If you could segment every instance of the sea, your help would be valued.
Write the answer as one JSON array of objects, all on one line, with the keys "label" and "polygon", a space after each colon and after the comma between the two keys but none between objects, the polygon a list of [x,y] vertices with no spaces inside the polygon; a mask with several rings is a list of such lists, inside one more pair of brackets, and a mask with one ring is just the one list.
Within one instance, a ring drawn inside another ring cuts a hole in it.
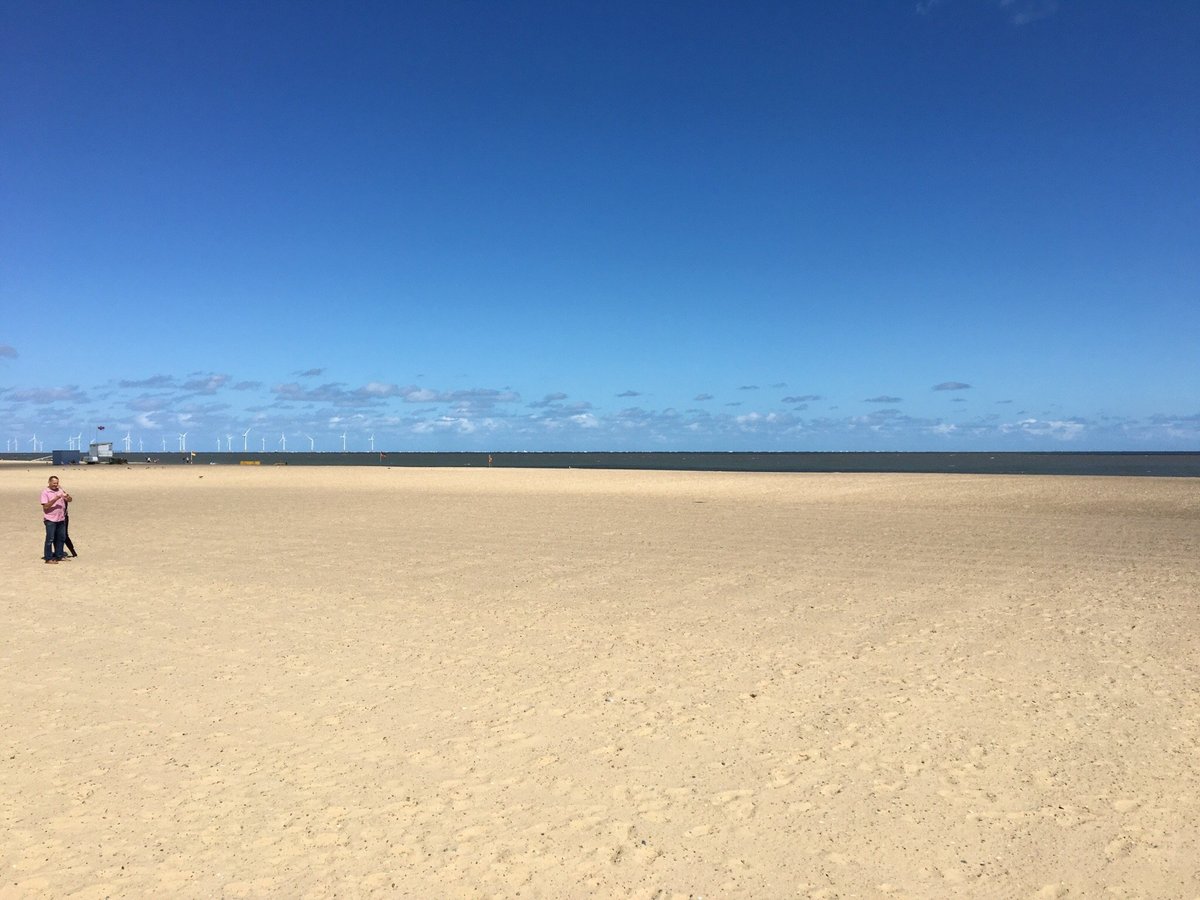
[{"label": "sea", "polygon": [[[1200,453],[1191,452],[631,452],[223,452],[124,454],[117,450],[114,455],[132,464],[191,465],[243,465],[522,468],[807,473],[892,473],[1200,477]],[[0,453],[0,459],[30,461],[47,456],[43,453]]]}]

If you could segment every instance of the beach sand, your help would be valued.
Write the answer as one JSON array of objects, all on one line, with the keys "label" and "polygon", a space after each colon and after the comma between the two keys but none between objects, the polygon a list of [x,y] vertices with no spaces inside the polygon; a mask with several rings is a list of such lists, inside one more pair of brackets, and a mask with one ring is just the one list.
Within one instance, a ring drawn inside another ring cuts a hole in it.
[{"label": "beach sand", "polygon": [[8,465],[0,479],[0,898],[19,897],[1199,897],[1200,881],[1200,480],[1176,479],[243,467],[86,467],[55,470],[73,495],[71,531],[80,559],[43,566],[37,495],[51,469]]}]

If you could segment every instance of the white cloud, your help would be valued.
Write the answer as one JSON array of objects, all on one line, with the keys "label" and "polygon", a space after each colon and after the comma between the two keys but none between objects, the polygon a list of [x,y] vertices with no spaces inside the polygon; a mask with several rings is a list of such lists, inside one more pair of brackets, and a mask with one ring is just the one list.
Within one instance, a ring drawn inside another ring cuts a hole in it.
[{"label": "white cloud", "polygon": [[175,380],[173,376],[163,374],[159,374],[148,378],[137,380],[120,380],[117,387],[124,388],[162,388],[175,386]]},{"label": "white cloud", "polygon": [[359,392],[367,396],[388,397],[399,395],[400,391],[397,385],[372,381],[368,383],[358,390]]},{"label": "white cloud", "polygon": [[413,432],[419,434],[441,433],[450,432],[465,435],[473,434],[479,431],[495,431],[499,424],[495,419],[485,418],[478,421],[463,417],[442,416],[432,420],[418,420],[412,427]]},{"label": "white cloud", "polygon": [[779,413],[773,412],[763,413],[755,411],[735,417],[734,421],[739,428],[744,431],[757,431],[761,429],[768,431],[777,431],[783,433],[798,430],[802,427],[802,422],[795,416],[789,413]]},{"label": "white cloud", "polygon": [[11,391],[5,398],[11,401],[26,402],[42,405],[60,402],[87,402],[87,397],[76,385],[60,387],[21,389]]},{"label": "white cloud", "polygon": [[183,384],[182,388],[186,391],[202,394],[213,394],[227,383],[230,379],[229,375],[217,374],[210,374],[202,377],[190,380]]},{"label": "white cloud", "polygon": [[433,390],[413,387],[404,389],[403,393],[404,402],[417,403],[428,403],[437,402],[440,396],[438,392]]},{"label": "white cloud", "polygon": [[1066,441],[1073,440],[1087,430],[1087,423],[1075,420],[1041,420],[1033,418],[1028,418],[1015,423],[1006,423],[1001,425],[999,430],[1005,434],[1016,433],[1036,437],[1047,437],[1055,440]]},{"label": "white cloud", "polygon": [[1000,0],[1000,5],[1008,13],[1011,23],[1017,26],[1025,25],[1054,15],[1058,10],[1058,0]]},{"label": "white cloud", "polygon": [[[1019,27],[1051,16],[1058,12],[1059,6],[1058,0],[998,0],[997,6],[1008,18],[1011,24]],[[914,10],[920,15],[928,16],[941,7],[947,4],[950,0],[918,0]]]}]

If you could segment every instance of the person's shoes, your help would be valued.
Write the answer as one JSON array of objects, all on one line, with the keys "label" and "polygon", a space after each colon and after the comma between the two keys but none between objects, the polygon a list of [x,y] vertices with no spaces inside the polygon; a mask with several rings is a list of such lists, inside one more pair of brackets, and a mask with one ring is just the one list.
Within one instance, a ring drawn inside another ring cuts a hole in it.
[{"label": "person's shoes", "polygon": [[76,552],[72,552],[71,554],[71,558],[76,558],[78,555],[78,553]]},{"label": "person's shoes", "polygon": [[49,558],[51,559],[46,559],[43,561],[47,564],[56,564],[60,561],[59,560],[54,558]]},{"label": "person's shoes", "polygon": [[65,561],[69,560],[74,557],[64,555],[64,556],[60,558],[61,561]]}]

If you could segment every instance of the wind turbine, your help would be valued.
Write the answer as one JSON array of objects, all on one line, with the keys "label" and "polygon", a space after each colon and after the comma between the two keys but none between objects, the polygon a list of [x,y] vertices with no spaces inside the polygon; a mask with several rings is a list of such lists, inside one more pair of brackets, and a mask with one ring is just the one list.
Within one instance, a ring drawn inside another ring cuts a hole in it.
[{"label": "wind turbine", "polygon": [[342,442],[342,448],[343,452],[346,452],[346,440],[347,436],[344,431],[341,436]]},{"label": "wind turbine", "polygon": [[305,437],[309,438],[310,444],[310,452],[315,452],[315,443],[314,439],[311,435],[305,434]]},{"label": "wind turbine", "polygon": [[286,452],[286,434],[281,433],[281,437],[279,442],[281,447],[282,451]]},{"label": "wind turbine", "polygon": [[262,439],[262,452],[266,453],[265,448],[265,436],[263,436]]},{"label": "wind turbine", "polygon": [[75,449],[82,452],[82,447],[81,443],[82,433],[80,433],[75,436]]},{"label": "wind turbine", "polygon": [[252,428],[248,428],[243,435],[244,444],[243,449],[244,452],[248,452],[248,435],[251,429]]},{"label": "wind turbine", "polygon": [[369,438],[371,452],[374,452],[374,445],[375,437],[373,433],[372,433]]},{"label": "wind turbine", "polygon": [[131,435],[128,431],[124,438],[125,452],[129,453],[131,449]]},{"label": "wind turbine", "polygon": [[180,452],[186,452],[186,440],[187,432],[178,434],[179,442],[179,448]]},{"label": "wind turbine", "polygon": [[143,452],[143,440],[140,435],[139,438],[139,454]]},{"label": "wind turbine", "polygon": [[162,438],[162,452],[166,453],[166,439],[164,435]]},{"label": "wind turbine", "polygon": [[226,433],[226,451],[231,453],[231,445],[232,435]]},{"label": "wind turbine", "polygon": [[31,436],[31,448],[35,453],[37,450],[37,438],[36,433]]}]

